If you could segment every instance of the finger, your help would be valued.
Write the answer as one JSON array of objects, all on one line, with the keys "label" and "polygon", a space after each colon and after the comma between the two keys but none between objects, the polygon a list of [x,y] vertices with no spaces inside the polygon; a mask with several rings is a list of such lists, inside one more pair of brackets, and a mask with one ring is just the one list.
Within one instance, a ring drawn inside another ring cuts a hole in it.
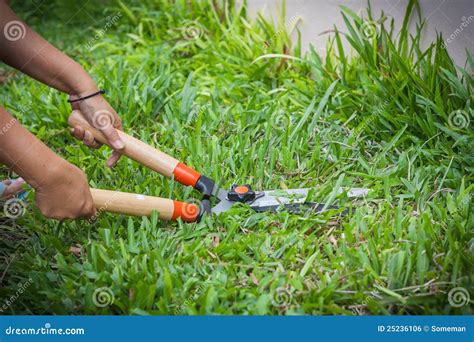
[{"label": "finger", "polygon": [[82,217],[88,220],[95,219],[97,214],[95,206],[91,203],[85,207],[83,212]]},{"label": "finger", "polygon": [[111,147],[117,150],[122,150],[125,146],[124,142],[121,140],[116,130],[113,126],[109,125],[109,126],[105,127],[101,130],[104,135],[107,139]]},{"label": "finger", "polygon": [[98,149],[103,145],[100,143],[96,140],[94,140],[93,144],[88,147],[95,149]]},{"label": "finger", "polygon": [[123,130],[123,125],[121,120],[119,116],[117,114],[114,121],[114,127],[119,130]]},{"label": "finger", "polygon": [[85,145],[92,148],[96,148],[100,147],[100,146],[94,138],[93,134],[91,132],[87,131],[85,131],[83,141]]},{"label": "finger", "polygon": [[94,137],[89,131],[85,131],[83,140],[84,144],[85,144],[90,147],[94,142]]},{"label": "finger", "polygon": [[82,127],[78,126],[75,126],[73,129],[72,133],[75,138],[82,141],[84,138],[85,131]]},{"label": "finger", "polygon": [[106,163],[106,166],[109,167],[113,167],[117,162],[121,156],[121,154],[117,151],[113,151],[112,155],[110,157]]},{"label": "finger", "polygon": [[[76,127],[71,129],[71,133],[76,139],[81,140],[85,143],[88,147],[96,149],[101,148],[102,144],[96,140],[93,136],[91,132],[87,131],[85,131],[82,127],[78,126]],[[91,136],[92,138],[92,142],[90,142]],[[86,133],[87,135],[87,140],[86,137]]]}]

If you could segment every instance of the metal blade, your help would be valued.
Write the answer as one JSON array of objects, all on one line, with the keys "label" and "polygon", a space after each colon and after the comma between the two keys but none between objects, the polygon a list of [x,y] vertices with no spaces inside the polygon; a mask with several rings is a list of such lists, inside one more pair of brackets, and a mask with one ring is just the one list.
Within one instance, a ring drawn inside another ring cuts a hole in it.
[{"label": "metal blade", "polygon": [[[299,203],[305,203],[308,193],[310,189],[308,188],[301,189],[274,190],[272,190],[257,192],[257,197],[262,196],[254,201],[255,202],[250,203],[250,206],[255,209],[255,208],[262,207],[280,205],[292,203],[292,204]],[[263,192],[263,196],[261,195]]]},{"label": "metal blade", "polygon": [[216,186],[214,190],[213,191],[213,196],[214,196],[221,201],[217,204],[217,205],[210,209],[213,214],[219,214],[223,212],[228,210],[231,206],[235,204],[236,202],[229,201],[227,198],[227,191],[223,190],[223,189]]},{"label": "metal blade", "polygon": [[[364,197],[365,196],[369,193],[370,189],[364,188],[352,188],[347,192],[347,196],[350,198]],[[338,192],[340,193],[343,191],[342,189]]]},{"label": "metal blade", "polygon": [[[284,190],[284,197],[278,197],[278,192],[279,190],[274,191],[274,190],[258,192],[256,196],[261,196],[261,197],[250,203],[251,207],[259,206],[278,205],[286,203],[296,203],[304,203],[306,199],[309,189],[290,189],[288,190]],[[227,198],[227,192],[221,189],[219,189],[216,194],[216,197],[220,199],[219,203],[211,209],[211,213],[218,214],[226,211],[235,204],[240,202],[229,201]]]},{"label": "metal blade", "polygon": [[226,191],[221,188],[216,188],[214,192],[213,190],[213,195],[221,201],[223,201],[227,200],[227,191]]},{"label": "metal blade", "polygon": [[[317,213],[323,212],[324,204],[306,202],[307,196],[311,188],[304,188],[300,189],[276,190],[264,191],[261,193],[265,194],[253,202],[249,205],[257,212],[285,210],[292,213],[300,214],[309,211]],[[347,196],[350,198],[362,197],[368,194],[369,189],[363,188],[352,188],[347,191]],[[332,205],[327,207],[324,211],[332,209],[337,209],[340,207]],[[347,209],[340,214],[342,215],[349,214]],[[341,189],[337,193],[341,193],[345,190]]]},{"label": "metal blade", "polygon": [[211,212],[214,214],[219,214],[226,211],[235,204],[239,202],[235,202],[225,199],[223,200],[222,200],[215,206],[211,209]]},{"label": "metal blade", "polygon": [[[339,209],[339,207],[334,205],[329,206],[324,210],[324,204],[309,202],[305,203],[294,203],[278,205],[264,206],[253,207],[254,210],[258,212],[264,212],[268,211],[271,212],[286,211],[290,213],[297,214],[303,214],[307,212],[311,212],[316,214],[324,212],[333,209]],[[344,215],[348,213],[347,209],[340,214]]]},{"label": "metal blade", "polygon": [[[257,192],[257,198],[255,201],[248,203],[254,210],[259,212],[266,211],[276,211],[283,208],[288,211],[294,213],[300,213],[309,211],[322,212],[324,205],[316,203],[307,203],[306,201],[310,188],[299,188],[301,189],[271,190]],[[214,194],[221,201],[210,210],[215,214],[219,214],[226,211],[238,202],[230,201],[227,198],[227,192],[219,187]],[[368,194],[369,189],[361,188],[352,188],[348,190],[347,194],[349,198],[362,197]],[[326,210],[337,209],[340,207],[334,206],[328,206]],[[342,214],[347,214],[347,210],[345,210]],[[340,189],[338,193],[345,191]]]},{"label": "metal blade", "polygon": [[[260,192],[257,192],[257,195],[264,192],[264,196],[254,201],[251,205],[257,205],[261,206],[291,203],[304,203],[309,192],[312,188],[301,188],[299,189],[275,190],[268,190]],[[347,197],[352,198],[363,197],[369,193],[369,189],[363,188],[352,188],[347,191]],[[338,194],[344,192],[344,189],[340,188]]]}]

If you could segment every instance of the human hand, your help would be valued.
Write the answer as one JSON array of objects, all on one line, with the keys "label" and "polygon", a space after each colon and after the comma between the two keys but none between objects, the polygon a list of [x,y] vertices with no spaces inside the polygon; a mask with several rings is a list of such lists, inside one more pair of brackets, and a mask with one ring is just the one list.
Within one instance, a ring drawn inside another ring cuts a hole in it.
[{"label": "human hand", "polygon": [[[85,174],[75,166],[69,163],[57,155],[41,141],[27,130],[20,123],[16,123],[9,128],[8,134],[0,135],[0,163],[4,164],[21,177],[36,191],[36,205],[46,217],[61,219],[83,217],[90,217],[95,214],[95,210],[92,197]],[[11,196],[21,185],[22,180],[2,183],[2,187],[8,186],[6,195]],[[7,125],[14,118],[0,106],[0,127]]]},{"label": "human hand", "polygon": [[36,189],[36,206],[45,217],[60,220],[82,218],[90,218],[94,216],[96,212],[86,176],[83,171],[68,162],[61,159],[49,173],[47,179],[41,182]]},{"label": "human hand", "polygon": [[[102,96],[98,95],[85,100],[71,103],[73,109],[80,111],[83,116],[89,123],[93,127],[101,131],[108,140],[110,145],[114,150],[106,165],[110,167],[116,164],[120,156],[119,150],[123,149],[125,145],[115,130],[123,130],[121,119],[110,105]],[[92,148],[97,148],[102,145],[94,139],[92,133],[79,126],[77,126],[72,128],[72,134],[78,139],[83,141],[88,146]],[[70,99],[74,99],[78,97],[84,96],[88,93],[84,93],[77,96],[70,95]],[[88,94],[96,92],[91,90]]]}]

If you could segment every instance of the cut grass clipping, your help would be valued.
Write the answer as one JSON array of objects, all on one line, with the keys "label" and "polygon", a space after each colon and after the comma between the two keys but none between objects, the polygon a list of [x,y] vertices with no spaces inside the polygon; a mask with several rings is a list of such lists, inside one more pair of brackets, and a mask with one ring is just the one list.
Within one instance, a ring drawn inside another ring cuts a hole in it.
[{"label": "cut grass clipping", "polygon": [[[249,183],[256,189],[314,187],[310,200],[355,208],[354,214],[337,220],[329,214],[299,216],[286,213],[256,213],[241,204],[219,217],[208,217],[199,224],[161,222],[157,216],[138,218],[102,213],[95,224],[78,221],[61,223],[43,218],[34,207],[33,194],[25,201],[28,205],[22,218],[1,220],[1,294],[4,314],[413,314],[472,314],[473,216],[473,60],[470,54],[463,69],[455,66],[444,48],[442,36],[424,50],[420,45],[423,22],[415,1],[409,3],[400,33],[394,34],[394,23],[383,14],[375,16],[370,9],[360,15],[342,7],[345,28],[335,28],[323,57],[312,50],[303,56],[299,41],[291,48],[283,12],[277,28],[262,19],[250,20],[244,7],[205,1],[155,1],[147,4],[137,1],[85,4],[88,15],[75,15],[67,25],[63,21],[82,6],[59,1],[43,2],[41,15],[27,5],[13,2],[22,17],[52,42],[78,60],[107,92],[107,98],[123,119],[126,131],[215,179],[233,183]],[[90,150],[69,135],[66,121],[70,111],[65,96],[20,74],[8,72],[0,98],[13,115],[62,156],[87,172],[91,186],[186,200],[199,195],[172,182],[124,157],[113,170],[103,167],[109,149]],[[366,199],[352,202],[336,190],[355,186],[373,189]],[[408,32],[408,22],[418,22],[415,35]],[[348,40],[351,50],[343,48],[342,40]]]}]

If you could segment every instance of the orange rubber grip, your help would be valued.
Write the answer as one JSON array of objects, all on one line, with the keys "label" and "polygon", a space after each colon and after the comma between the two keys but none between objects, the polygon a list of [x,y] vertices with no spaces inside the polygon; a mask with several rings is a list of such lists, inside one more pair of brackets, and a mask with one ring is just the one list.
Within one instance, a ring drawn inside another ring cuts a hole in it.
[{"label": "orange rubber grip", "polygon": [[195,222],[197,219],[199,213],[199,209],[197,205],[194,204],[181,202],[177,201],[173,201],[174,207],[172,219],[175,220],[179,218],[186,222]]},{"label": "orange rubber grip", "polygon": [[182,163],[178,163],[173,171],[174,179],[180,183],[184,185],[191,186],[195,186],[201,175],[196,171],[190,168]]}]

